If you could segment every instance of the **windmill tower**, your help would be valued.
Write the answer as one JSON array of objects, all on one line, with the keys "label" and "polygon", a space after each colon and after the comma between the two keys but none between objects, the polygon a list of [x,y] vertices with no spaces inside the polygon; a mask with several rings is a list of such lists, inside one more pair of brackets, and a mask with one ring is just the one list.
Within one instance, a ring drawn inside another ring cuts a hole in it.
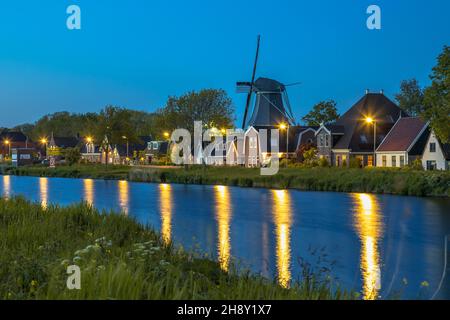
[{"label": "windmill tower", "polygon": [[[296,85],[297,83],[285,85],[275,80],[267,78],[259,78],[255,81],[256,70],[259,56],[260,36],[258,36],[256,53],[251,82],[237,82],[237,93],[247,93],[247,97],[242,127],[244,129],[249,126],[258,127],[270,127],[277,126],[283,123],[294,126],[295,122],[290,105],[286,89],[287,86]],[[255,96],[255,102],[251,112],[251,116],[247,122],[247,118],[253,95]]]}]

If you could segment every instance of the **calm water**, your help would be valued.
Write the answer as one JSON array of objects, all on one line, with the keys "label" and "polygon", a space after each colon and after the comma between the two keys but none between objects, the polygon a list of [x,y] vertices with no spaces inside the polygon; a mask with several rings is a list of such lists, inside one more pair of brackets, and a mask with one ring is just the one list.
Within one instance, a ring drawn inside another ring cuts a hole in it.
[{"label": "calm water", "polygon": [[[344,288],[359,290],[364,298],[369,299],[379,296],[385,298],[401,289],[403,298],[430,298],[436,290],[441,280],[445,263],[445,236],[450,233],[450,199],[439,199],[359,194],[233,188],[235,187],[132,183],[124,181],[114,181],[0,176],[0,193],[8,197],[19,194],[45,205],[56,203],[64,205],[84,200],[99,208],[122,210],[126,214],[135,217],[161,231],[164,238],[188,248],[197,245],[205,252],[213,254],[220,262],[223,269],[227,270],[230,257],[238,259],[241,264],[268,277],[275,276],[283,286],[299,276],[301,258],[313,264],[320,256],[326,260],[320,265],[331,267],[333,275]],[[450,298],[450,278],[446,276],[437,298]],[[428,286],[420,285],[427,280]]]}]

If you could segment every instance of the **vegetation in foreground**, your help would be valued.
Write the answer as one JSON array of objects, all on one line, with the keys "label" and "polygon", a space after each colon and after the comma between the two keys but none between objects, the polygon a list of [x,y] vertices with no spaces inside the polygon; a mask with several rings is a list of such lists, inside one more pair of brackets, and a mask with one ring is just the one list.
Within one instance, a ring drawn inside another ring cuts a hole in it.
[{"label": "vegetation in foreground", "polygon": [[[218,263],[208,259],[197,253],[189,253],[164,242],[156,232],[139,224],[123,215],[112,212],[100,212],[84,203],[67,207],[50,206],[45,208],[38,204],[30,203],[22,198],[0,199],[0,299],[254,299],[258,300],[271,299],[341,299],[355,297],[332,287],[330,280],[324,280],[308,271],[288,290],[280,286],[275,282],[247,272],[238,272],[235,267],[231,267],[228,273],[222,271]],[[81,290],[68,290],[66,286],[67,277],[66,266],[75,264],[81,267]]]},{"label": "vegetation in foreground", "polygon": [[216,184],[245,187],[288,188],[303,190],[343,192],[361,192],[417,196],[450,196],[450,172],[414,170],[410,168],[374,168],[358,169],[346,168],[312,167],[280,168],[279,174],[272,176],[261,176],[259,169],[236,167],[191,166],[183,168],[107,166],[99,165],[76,165],[74,166],[62,166],[52,169],[41,166],[13,168],[9,167],[3,170],[3,174],[60,177],[114,179],[127,179],[131,181],[146,182],[156,182],[190,184]]}]

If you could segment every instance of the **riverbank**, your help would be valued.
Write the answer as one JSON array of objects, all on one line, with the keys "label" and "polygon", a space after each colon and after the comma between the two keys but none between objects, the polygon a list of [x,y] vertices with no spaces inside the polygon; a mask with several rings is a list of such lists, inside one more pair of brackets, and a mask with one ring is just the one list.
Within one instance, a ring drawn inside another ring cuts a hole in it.
[{"label": "riverbank", "polygon": [[[289,290],[280,286],[275,282],[250,273],[238,271],[230,261],[229,272],[224,272],[219,264],[198,253],[187,252],[164,241],[161,236],[150,228],[141,225],[124,215],[112,212],[100,212],[84,203],[67,207],[49,206],[44,208],[39,204],[29,202],[21,198],[8,199],[0,199],[0,279],[0,299],[245,299],[254,300],[277,299],[345,299],[351,296],[335,289],[336,283],[331,290],[331,284],[327,278],[305,271],[299,282],[293,283]],[[81,290],[67,290],[66,283],[68,276],[66,272],[69,265],[78,265],[81,270]]]},{"label": "riverbank", "polygon": [[9,167],[3,169],[4,174],[32,176],[62,177],[104,179],[121,179],[139,182],[172,183],[191,184],[226,185],[230,186],[293,189],[312,191],[357,192],[417,196],[450,197],[450,172],[434,171],[420,171],[409,169],[375,168],[358,169],[317,167],[311,168],[280,168],[279,174],[272,176],[261,176],[259,168],[194,166],[186,168],[131,167],[123,166],[77,165],[75,166],[61,166],[53,169],[40,166],[15,168]]}]

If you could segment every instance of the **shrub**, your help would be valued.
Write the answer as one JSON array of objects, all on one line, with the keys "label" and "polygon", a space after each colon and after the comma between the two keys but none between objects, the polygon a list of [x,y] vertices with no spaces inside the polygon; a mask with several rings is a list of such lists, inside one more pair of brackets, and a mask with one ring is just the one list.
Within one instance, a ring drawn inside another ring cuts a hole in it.
[{"label": "shrub", "polygon": [[361,163],[360,159],[359,159],[355,157],[351,157],[349,162],[350,168],[361,168]]},{"label": "shrub", "polygon": [[319,162],[319,166],[322,167],[329,167],[330,165],[328,159],[325,157],[321,157],[323,158],[320,158]]},{"label": "shrub", "polygon": [[410,164],[410,168],[414,170],[420,170],[420,171],[424,170],[421,159],[418,158],[416,159]]},{"label": "shrub", "polygon": [[67,164],[72,165],[73,165],[79,162],[81,158],[81,156],[79,148],[75,147],[76,148],[68,148],[64,150],[64,156],[67,163]]}]

